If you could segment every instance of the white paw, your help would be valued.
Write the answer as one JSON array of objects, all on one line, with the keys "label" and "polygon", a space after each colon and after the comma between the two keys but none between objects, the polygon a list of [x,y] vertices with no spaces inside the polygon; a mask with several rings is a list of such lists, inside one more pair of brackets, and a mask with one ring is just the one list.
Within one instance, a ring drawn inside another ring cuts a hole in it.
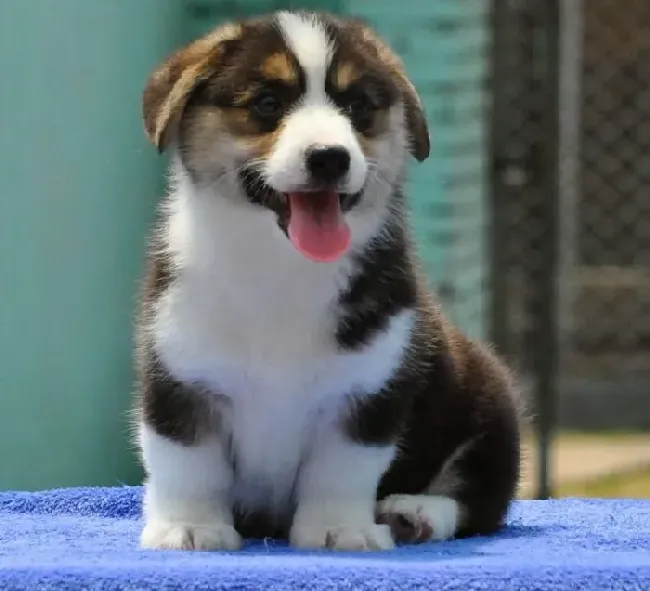
[{"label": "white paw", "polygon": [[394,548],[394,543],[388,526],[371,523],[364,526],[350,525],[327,526],[320,523],[293,526],[290,537],[291,544],[297,548],[314,549],[324,548],[345,551],[357,551],[388,550]]},{"label": "white paw", "polygon": [[457,531],[458,523],[459,505],[455,500],[442,496],[412,495],[391,495],[377,504],[377,518],[378,522],[389,526],[394,537],[399,542],[416,543],[434,540],[445,540],[453,537]]},{"label": "white paw", "polygon": [[169,550],[239,550],[243,544],[241,538],[233,526],[221,523],[195,525],[191,524],[159,521],[154,521],[146,524],[141,537],[141,546],[146,549]]}]

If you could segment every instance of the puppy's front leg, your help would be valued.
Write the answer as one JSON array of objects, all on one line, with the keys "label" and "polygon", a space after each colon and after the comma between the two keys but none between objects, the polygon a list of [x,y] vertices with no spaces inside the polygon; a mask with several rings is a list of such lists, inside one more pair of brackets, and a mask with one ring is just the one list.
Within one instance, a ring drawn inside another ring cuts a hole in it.
[{"label": "puppy's front leg", "polygon": [[298,504],[290,534],[290,541],[294,546],[302,548],[329,548],[339,550],[382,550],[394,548],[394,544],[389,528],[375,523],[374,512],[378,482],[393,458],[394,446],[389,444],[371,445],[356,442],[336,423],[321,426],[315,439],[314,446],[299,475],[297,494]]},{"label": "puppy's front leg", "polygon": [[233,474],[219,437],[213,436],[191,445],[184,445],[159,434],[150,426],[142,423],[140,434],[140,440],[144,462],[148,477],[145,488],[144,509],[145,525],[140,542],[144,548],[159,549],[234,550],[240,548],[242,541],[233,526],[233,518],[230,502]]}]

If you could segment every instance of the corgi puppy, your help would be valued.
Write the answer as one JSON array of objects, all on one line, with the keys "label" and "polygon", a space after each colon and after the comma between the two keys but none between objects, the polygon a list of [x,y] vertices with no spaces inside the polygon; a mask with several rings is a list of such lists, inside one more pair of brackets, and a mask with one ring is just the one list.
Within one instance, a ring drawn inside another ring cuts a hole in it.
[{"label": "corgi puppy", "polygon": [[505,367],[485,345],[469,340],[443,316],[419,268],[406,218],[405,171],[410,156],[421,162],[429,156],[429,134],[423,106],[398,57],[365,23],[324,13],[280,12],[224,25],[169,57],[150,77],[143,98],[145,130],[157,149],[171,151],[170,187],[150,242],[148,271],[142,299],[137,350],[139,389],[136,404],[138,439],[146,474],[142,547],[158,549],[235,550],[248,538],[286,538],[294,547],[342,550],[386,550],[401,542],[411,543],[490,533],[501,527],[518,484],[520,465],[518,391]]}]

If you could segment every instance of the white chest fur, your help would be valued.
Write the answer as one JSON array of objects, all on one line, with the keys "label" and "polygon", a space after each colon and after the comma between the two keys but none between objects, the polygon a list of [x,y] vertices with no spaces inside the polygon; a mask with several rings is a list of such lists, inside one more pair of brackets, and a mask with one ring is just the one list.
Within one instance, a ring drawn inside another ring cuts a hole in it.
[{"label": "white chest fur", "polygon": [[290,494],[301,459],[308,452],[312,434],[319,420],[326,420],[349,393],[373,393],[383,386],[398,366],[413,322],[411,312],[394,317],[388,328],[363,350],[351,353],[339,352],[334,338],[338,291],[347,284],[352,270],[349,261],[325,265],[308,262],[297,253],[277,227],[270,212],[253,209],[247,204],[211,201],[180,196],[173,208],[169,230],[170,247],[179,271],[179,278],[159,302],[153,330],[158,353],[177,379],[199,383],[227,397],[231,403],[227,421],[236,467],[235,496],[246,505],[281,504]]}]

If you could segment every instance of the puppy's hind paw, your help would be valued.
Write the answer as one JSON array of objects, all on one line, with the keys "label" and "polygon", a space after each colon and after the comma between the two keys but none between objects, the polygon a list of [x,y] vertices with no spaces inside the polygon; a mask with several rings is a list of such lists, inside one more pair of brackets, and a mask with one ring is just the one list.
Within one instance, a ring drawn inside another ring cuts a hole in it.
[{"label": "puppy's hind paw", "polygon": [[459,509],[458,503],[453,499],[442,496],[416,495],[391,495],[377,504],[377,521],[390,527],[393,536],[398,542],[409,543],[419,543],[435,540],[442,541],[453,537],[457,530]]}]

